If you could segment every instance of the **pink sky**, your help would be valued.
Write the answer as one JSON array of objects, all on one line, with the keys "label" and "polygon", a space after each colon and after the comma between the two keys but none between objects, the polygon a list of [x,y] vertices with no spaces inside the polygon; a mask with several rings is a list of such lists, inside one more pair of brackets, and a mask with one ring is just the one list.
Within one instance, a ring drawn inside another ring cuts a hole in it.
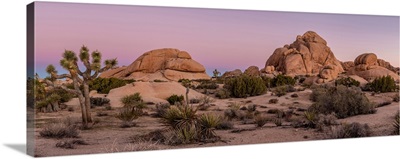
[{"label": "pink sky", "polygon": [[399,66],[399,17],[389,16],[376,16],[302,13],[257,11],[180,8],[107,5],[36,2],[35,9],[35,35],[36,71],[42,77],[46,76],[45,68],[49,63],[57,66],[60,73],[59,61],[64,50],[69,49],[78,53],[80,48],[84,44],[92,50],[96,49],[102,52],[104,59],[117,57],[120,65],[129,65],[140,55],[150,50],[161,48],[175,48],[189,52],[193,59],[204,65],[208,71],[216,68],[223,71],[238,68],[242,70],[252,65],[262,68],[268,58],[276,48],[292,43],[297,35],[301,35],[309,30],[313,30],[325,39],[337,58],[342,61],[352,61],[360,54],[367,52],[372,52],[377,54],[379,58],[389,61],[393,66]]}]

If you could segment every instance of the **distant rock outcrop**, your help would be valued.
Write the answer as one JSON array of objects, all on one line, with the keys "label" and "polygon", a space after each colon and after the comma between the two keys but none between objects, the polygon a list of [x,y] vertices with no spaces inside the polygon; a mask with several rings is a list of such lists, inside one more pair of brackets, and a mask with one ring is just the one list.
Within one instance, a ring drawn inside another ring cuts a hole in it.
[{"label": "distant rock outcrop", "polygon": [[271,71],[277,71],[290,76],[301,75],[320,75],[321,80],[318,80],[321,82],[330,81],[336,78],[338,74],[344,71],[342,67],[341,62],[337,60],[330,48],[327,46],[327,42],[321,37],[316,33],[312,31],[309,31],[301,36],[299,35],[293,43],[285,46],[281,48],[277,48],[267,61],[263,70],[263,72],[267,73],[271,73]]},{"label": "distant rock outcrop", "polygon": [[192,59],[190,55],[185,51],[181,51],[177,49],[166,48],[164,49],[159,49],[150,51],[145,53],[136,59],[133,63],[128,66],[115,69],[102,73],[101,77],[106,78],[113,77],[125,79],[131,79],[147,81],[156,80],[154,79],[163,80],[177,81],[182,78],[191,79],[211,79],[205,72],[204,66]]},{"label": "distant rock outcrop", "polygon": [[251,76],[260,76],[260,71],[258,67],[256,66],[251,66],[247,68],[244,72],[244,74]]},{"label": "distant rock outcrop", "polygon": [[243,73],[242,72],[240,69],[236,69],[232,71],[226,71],[222,76],[222,78],[230,77],[239,76]]},{"label": "distant rock outcrop", "polygon": [[397,70],[387,62],[378,58],[375,53],[365,53],[360,55],[354,60],[354,66],[348,69],[347,74],[350,75],[357,75],[369,81],[375,79],[375,78],[389,75],[396,80],[399,80],[399,76],[395,71]]}]

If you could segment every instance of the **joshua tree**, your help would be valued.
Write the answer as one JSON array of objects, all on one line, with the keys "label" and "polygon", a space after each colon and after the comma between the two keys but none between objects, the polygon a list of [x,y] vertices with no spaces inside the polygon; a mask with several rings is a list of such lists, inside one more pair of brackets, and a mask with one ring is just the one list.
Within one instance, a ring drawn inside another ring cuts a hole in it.
[{"label": "joshua tree", "polygon": [[[62,57],[63,57],[60,61],[61,66],[68,71],[68,74],[57,74],[57,71],[53,65],[47,65],[46,72],[50,74],[50,79],[46,79],[45,81],[49,86],[53,87],[57,87],[61,88],[70,93],[74,94],[78,96],[81,108],[82,115],[82,119],[83,127],[87,127],[88,123],[92,123],[92,120],[90,112],[89,82],[97,77],[100,73],[112,68],[118,64],[116,58],[107,60],[104,61],[105,66],[101,68],[101,54],[98,50],[91,52],[91,60],[90,62],[89,50],[86,46],[82,46],[80,50],[79,58],[86,70],[82,72],[79,68],[78,62],[78,58],[74,52],[69,50],[65,50]],[[65,78],[72,79],[73,89],[68,88],[63,85],[55,85],[54,82],[57,79],[66,79]]]},{"label": "joshua tree", "polygon": [[218,78],[221,73],[216,69],[213,71],[213,76],[214,78]]}]

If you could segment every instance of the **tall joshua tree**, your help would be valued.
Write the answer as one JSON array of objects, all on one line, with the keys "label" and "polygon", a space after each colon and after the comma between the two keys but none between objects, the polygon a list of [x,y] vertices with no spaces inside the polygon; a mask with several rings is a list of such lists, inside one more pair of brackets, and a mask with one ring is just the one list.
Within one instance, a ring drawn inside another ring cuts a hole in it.
[{"label": "tall joshua tree", "polygon": [[[97,77],[100,73],[110,69],[117,65],[117,60],[115,59],[104,60],[104,67],[101,67],[101,54],[98,50],[94,51],[89,55],[89,50],[86,46],[82,46],[79,54],[79,58],[83,65],[86,69],[82,72],[79,67],[78,62],[78,58],[74,52],[69,50],[65,50],[60,61],[61,66],[68,71],[68,73],[59,75],[57,71],[53,65],[47,65],[46,72],[50,74],[50,79],[44,80],[49,86],[53,87],[58,87],[63,89],[70,93],[77,95],[81,106],[82,118],[83,126],[87,127],[89,123],[92,123],[90,108],[89,82]],[[57,79],[66,79],[65,78],[72,79],[73,89],[68,88],[63,85],[55,85],[54,81]],[[91,60],[89,59],[91,54]],[[83,87],[83,89],[80,88]]]}]

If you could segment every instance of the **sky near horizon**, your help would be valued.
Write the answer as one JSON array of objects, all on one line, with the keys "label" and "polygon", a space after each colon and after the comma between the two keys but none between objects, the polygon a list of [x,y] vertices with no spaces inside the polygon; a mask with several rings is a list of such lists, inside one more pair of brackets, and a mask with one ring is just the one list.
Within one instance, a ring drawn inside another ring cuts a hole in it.
[{"label": "sky near horizon", "polygon": [[292,43],[297,35],[301,35],[310,30],[317,32],[321,37],[325,39],[338,60],[343,61],[352,61],[360,54],[368,52],[376,53],[378,57],[389,62],[394,66],[399,66],[399,16],[379,16],[357,15],[281,12],[245,10],[210,9],[135,6],[127,5],[110,5],[67,3],[35,2],[35,57],[36,63],[35,70],[41,78],[47,76],[45,69],[47,65],[54,64],[62,74],[62,69],[59,65],[59,61],[64,50],[73,50],[78,54],[81,46],[86,45],[91,51],[98,50],[103,53],[103,59],[117,58],[120,66],[131,64],[137,57],[150,50],[162,48],[175,48],[186,51],[191,55],[193,59],[205,66],[208,73],[215,69],[221,70],[221,72],[238,68],[243,70],[253,65],[263,68],[266,61],[276,48]]}]

